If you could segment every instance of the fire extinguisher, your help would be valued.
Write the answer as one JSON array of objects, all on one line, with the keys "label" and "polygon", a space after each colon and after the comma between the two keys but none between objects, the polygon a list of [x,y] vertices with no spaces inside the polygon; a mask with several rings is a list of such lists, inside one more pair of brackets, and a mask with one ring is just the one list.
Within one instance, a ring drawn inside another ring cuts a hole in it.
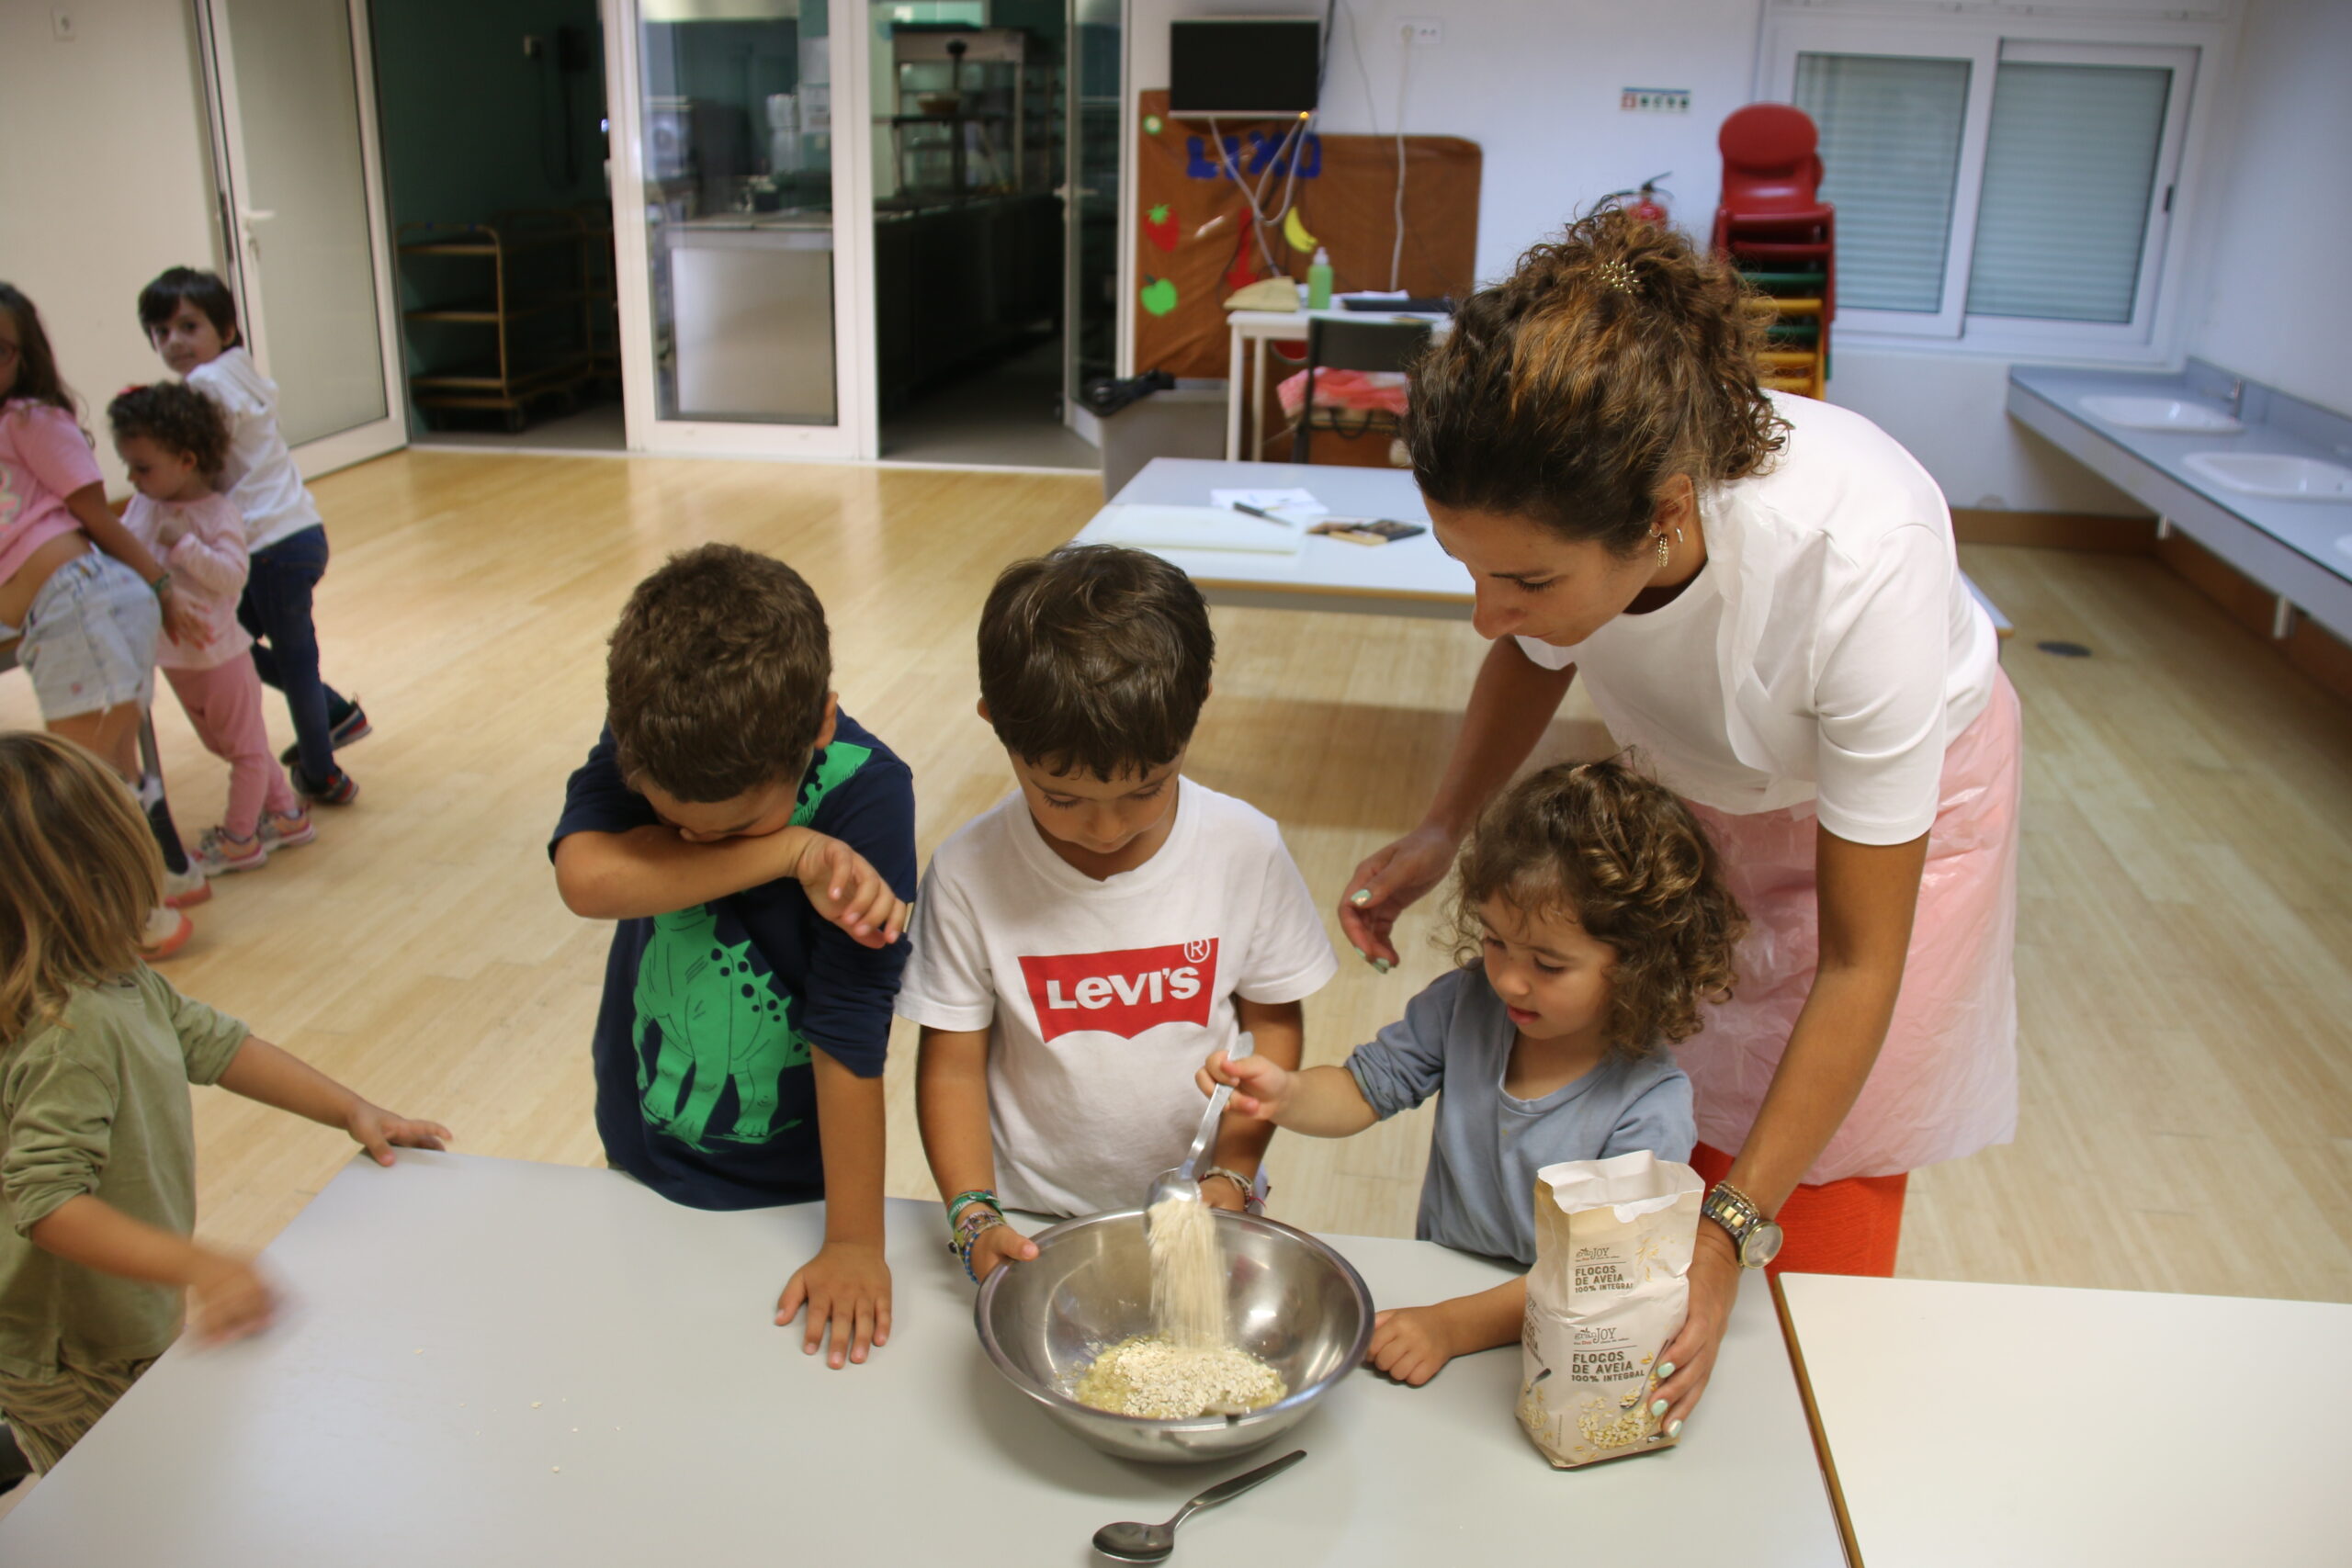
[{"label": "fire extinguisher", "polygon": [[1644,181],[1637,192],[1632,193],[1634,198],[1628,209],[1634,217],[1647,222],[1663,226],[1668,221],[1668,212],[1664,199],[1670,194],[1662,188],[1659,182],[1670,175],[1671,170]]}]

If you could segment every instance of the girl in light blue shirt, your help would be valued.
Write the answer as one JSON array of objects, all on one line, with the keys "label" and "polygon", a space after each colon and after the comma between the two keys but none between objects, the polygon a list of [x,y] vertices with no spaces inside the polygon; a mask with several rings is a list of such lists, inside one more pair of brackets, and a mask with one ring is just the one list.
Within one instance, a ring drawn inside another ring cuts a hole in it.
[{"label": "girl in light blue shirt", "polygon": [[[1727,994],[1744,918],[1700,825],[1675,794],[1615,761],[1560,765],[1526,778],[1491,807],[1462,855],[1453,906],[1457,965],[1411,1000],[1403,1018],[1354,1052],[1346,1065],[1287,1071],[1265,1058],[1210,1056],[1200,1081],[1234,1085],[1234,1109],[1313,1136],[1345,1137],[1437,1095],[1439,1102],[1417,1227],[1420,1238],[1532,1266],[1535,1171],[1547,1165],[1650,1150],[1663,1160],[1688,1161],[1696,1137],[1690,1085],[1666,1048],[1702,1028],[1701,1003]],[[1413,1385],[1425,1382],[1454,1356],[1518,1341],[1526,1298],[1523,1277],[1475,1295],[1378,1314],[1368,1357],[1381,1371]]]}]

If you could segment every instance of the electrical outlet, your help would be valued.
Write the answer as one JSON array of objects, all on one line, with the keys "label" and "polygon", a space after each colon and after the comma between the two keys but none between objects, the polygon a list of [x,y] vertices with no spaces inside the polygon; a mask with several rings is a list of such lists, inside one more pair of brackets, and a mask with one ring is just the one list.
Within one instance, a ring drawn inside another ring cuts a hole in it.
[{"label": "electrical outlet", "polygon": [[526,58],[537,60],[542,54],[545,45],[545,39],[540,35],[523,35],[521,41],[523,53]]},{"label": "electrical outlet", "polygon": [[1442,43],[1442,23],[1439,18],[1404,18],[1399,25],[1408,47],[1423,48],[1436,47]]},{"label": "electrical outlet", "polygon": [[53,41],[73,42],[78,38],[78,31],[74,17],[69,10],[60,8],[51,10],[51,15]]},{"label": "electrical outlet", "polygon": [[1621,112],[1638,112],[1688,114],[1690,108],[1690,94],[1689,89],[1630,87],[1621,88]]}]

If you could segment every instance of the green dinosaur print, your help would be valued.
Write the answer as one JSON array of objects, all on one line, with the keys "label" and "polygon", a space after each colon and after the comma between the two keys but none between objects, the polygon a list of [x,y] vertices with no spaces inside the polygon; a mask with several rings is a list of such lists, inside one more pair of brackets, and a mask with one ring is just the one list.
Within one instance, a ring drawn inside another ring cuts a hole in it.
[{"label": "green dinosaur print", "polygon": [[[718,1143],[763,1144],[775,1135],[783,1074],[810,1061],[810,1043],[789,1023],[791,997],[780,989],[773,974],[755,971],[748,942],[723,943],[712,905],[655,916],[634,987],[634,1032],[641,1110],[650,1126],[699,1150]],[[855,773],[871,754],[868,749],[837,743],[821,753],[790,822],[806,826],[829,793]],[[738,1106],[731,1126],[714,1134],[709,1124],[723,1088],[733,1083]],[[659,1029],[658,1051],[650,1065],[645,1055],[649,1027]]]}]

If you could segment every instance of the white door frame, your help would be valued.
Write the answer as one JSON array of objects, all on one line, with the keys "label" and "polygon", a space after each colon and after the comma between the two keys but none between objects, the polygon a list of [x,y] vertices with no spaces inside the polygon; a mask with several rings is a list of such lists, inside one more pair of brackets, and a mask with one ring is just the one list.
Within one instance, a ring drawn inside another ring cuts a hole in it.
[{"label": "white door frame", "polygon": [[[388,199],[382,175],[368,0],[345,0],[378,315],[386,416],[293,447],[292,456],[301,475],[308,479],[407,446],[407,394],[400,301],[395,282]],[[193,6],[210,134],[220,250],[240,299],[240,328],[254,360],[266,376],[270,370],[264,311],[256,307],[266,292],[251,225],[267,218],[246,206],[241,170],[243,129],[234,76],[233,42],[222,11],[226,0],[198,0]]]},{"label": "white door frame", "polygon": [[833,299],[837,424],[813,425],[660,418],[653,346],[650,265],[645,248],[644,138],[639,91],[639,0],[600,0],[605,30],[618,324],[627,438],[629,450],[663,454],[872,460],[878,453],[872,238],[871,96],[866,75],[871,37],[866,0],[829,0],[833,239]]}]

